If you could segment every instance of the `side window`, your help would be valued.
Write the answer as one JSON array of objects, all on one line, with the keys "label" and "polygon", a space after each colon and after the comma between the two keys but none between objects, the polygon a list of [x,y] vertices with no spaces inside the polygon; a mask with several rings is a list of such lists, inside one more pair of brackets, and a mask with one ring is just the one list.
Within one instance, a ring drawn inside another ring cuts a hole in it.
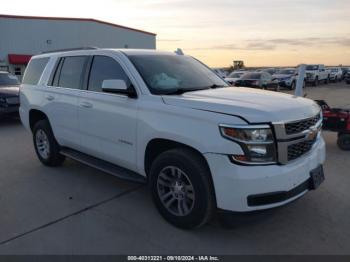
[{"label": "side window", "polygon": [[[68,88],[76,89],[80,89],[82,77],[85,65],[87,58],[86,56],[73,56],[71,57],[65,57],[61,63],[63,64],[59,66],[59,67],[57,71],[60,72],[57,86]],[[55,78],[54,81],[55,83]]]},{"label": "side window", "polygon": [[115,79],[124,80],[129,87],[130,81],[128,77],[120,65],[117,61],[110,57],[104,56],[94,56],[93,61],[91,67],[89,80],[88,85],[88,90],[98,92],[102,92],[102,84],[103,80],[108,80]]},{"label": "side window", "polygon": [[44,70],[49,60],[49,58],[39,58],[35,59],[32,59],[28,65],[26,70],[24,76],[22,83],[25,84],[33,85],[37,85]]},{"label": "side window", "polygon": [[59,76],[62,65],[64,58],[59,58],[54,67],[49,80],[48,85],[51,86],[58,86],[58,84]]}]

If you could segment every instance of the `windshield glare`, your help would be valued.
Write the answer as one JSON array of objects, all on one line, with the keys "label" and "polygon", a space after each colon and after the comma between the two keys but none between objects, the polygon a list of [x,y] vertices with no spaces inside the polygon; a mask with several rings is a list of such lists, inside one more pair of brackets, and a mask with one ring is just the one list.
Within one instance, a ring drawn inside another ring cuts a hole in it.
[{"label": "windshield glare", "polygon": [[129,58],[140,74],[147,85],[151,93],[156,94],[168,94],[177,90],[190,91],[222,86],[227,87],[227,83],[224,81],[211,70],[201,63],[192,57],[180,55],[129,55]]},{"label": "windshield glare", "polygon": [[13,75],[8,73],[0,73],[0,87],[3,86],[15,85],[19,85],[19,82],[16,76]]},{"label": "windshield glare", "polygon": [[248,73],[244,75],[240,78],[242,79],[245,80],[243,79],[248,79],[257,80],[261,78],[261,74],[259,73]]}]

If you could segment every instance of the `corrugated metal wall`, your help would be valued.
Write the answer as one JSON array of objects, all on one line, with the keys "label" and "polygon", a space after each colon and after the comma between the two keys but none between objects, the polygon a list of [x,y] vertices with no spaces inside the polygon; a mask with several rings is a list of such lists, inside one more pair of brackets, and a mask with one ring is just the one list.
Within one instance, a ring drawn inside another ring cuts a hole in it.
[{"label": "corrugated metal wall", "polygon": [[[151,34],[145,33],[92,21],[68,20],[29,19],[21,18],[8,18],[0,17],[0,69],[6,68],[8,64],[8,54],[25,54],[32,55],[51,50],[80,47],[93,46],[103,48],[131,48],[156,49],[156,36]],[[17,76],[21,79],[25,67],[10,65],[8,68],[11,73],[22,72]]]}]

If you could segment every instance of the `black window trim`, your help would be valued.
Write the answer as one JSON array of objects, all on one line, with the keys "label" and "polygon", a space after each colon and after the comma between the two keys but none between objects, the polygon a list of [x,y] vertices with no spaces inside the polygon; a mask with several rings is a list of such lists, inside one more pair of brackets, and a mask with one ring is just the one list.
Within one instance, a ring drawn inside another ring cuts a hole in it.
[{"label": "black window trim", "polygon": [[59,57],[56,61],[54,66],[51,72],[51,74],[47,84],[47,86],[54,87],[54,84],[53,83],[55,79],[55,77],[58,71],[58,69],[61,65],[62,57]]}]

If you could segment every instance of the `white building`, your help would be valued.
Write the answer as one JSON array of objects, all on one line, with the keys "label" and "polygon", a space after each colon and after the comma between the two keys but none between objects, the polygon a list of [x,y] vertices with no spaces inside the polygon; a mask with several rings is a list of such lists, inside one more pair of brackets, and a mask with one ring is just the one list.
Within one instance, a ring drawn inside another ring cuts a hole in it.
[{"label": "white building", "polygon": [[26,65],[32,55],[47,51],[61,49],[83,47],[118,48],[131,48],[156,49],[156,34],[94,19],[78,18],[37,17],[23,16],[0,15],[0,71],[8,71],[15,74],[21,79]]}]

